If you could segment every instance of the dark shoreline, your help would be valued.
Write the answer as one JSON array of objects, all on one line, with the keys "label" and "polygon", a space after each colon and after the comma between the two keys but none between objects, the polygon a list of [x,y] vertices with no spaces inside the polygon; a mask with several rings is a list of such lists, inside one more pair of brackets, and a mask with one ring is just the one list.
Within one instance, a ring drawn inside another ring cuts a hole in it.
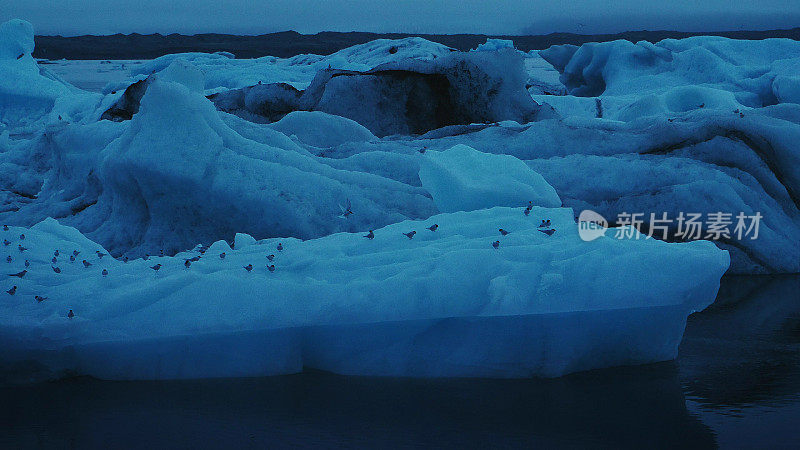
[{"label": "dark shoreline", "polygon": [[383,38],[396,39],[412,36],[417,36],[461,50],[471,49],[491,38],[512,39],[517,48],[523,51],[542,49],[558,44],[573,44],[578,45],[588,42],[600,42],[623,39],[635,42],[643,40],[654,42],[669,38],[683,38],[701,35],[719,36],[740,39],[788,38],[800,41],[800,27],[786,30],[706,32],[651,31],[635,31],[612,34],[583,35],[568,33],[553,33],[545,35],[510,36],[494,36],[470,34],[441,35],[423,34],[348,32],[323,32],[312,35],[306,35],[290,31],[251,36],[216,34],[181,35],[141,34],[95,36],[91,35],[70,37],[56,36],[36,36],[36,47],[33,57],[49,59],[150,59],[171,53],[228,51],[240,58],[253,58],[267,55],[285,57],[309,53],[326,55],[347,47]]}]

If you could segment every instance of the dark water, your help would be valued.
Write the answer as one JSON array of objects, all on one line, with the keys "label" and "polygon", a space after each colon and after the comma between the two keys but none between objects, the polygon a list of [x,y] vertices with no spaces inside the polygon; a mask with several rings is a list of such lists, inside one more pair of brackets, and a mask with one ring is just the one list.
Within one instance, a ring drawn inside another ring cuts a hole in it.
[{"label": "dark water", "polygon": [[0,387],[0,448],[270,448],[290,446],[357,447],[424,447],[645,448],[800,448],[800,276],[778,277],[741,277],[725,279],[717,302],[706,311],[690,318],[678,361],[639,367],[594,371],[552,380],[425,380],[348,377],[317,373],[255,379],[155,382],[106,382],[89,379],[78,379],[27,386]]}]

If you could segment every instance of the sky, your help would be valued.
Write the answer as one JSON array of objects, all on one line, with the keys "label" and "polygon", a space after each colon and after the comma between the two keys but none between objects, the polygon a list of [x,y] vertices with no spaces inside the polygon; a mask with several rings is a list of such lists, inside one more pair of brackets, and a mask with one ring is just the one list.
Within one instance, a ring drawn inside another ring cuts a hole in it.
[{"label": "sky", "polygon": [[290,30],[306,33],[333,31],[407,32],[412,33],[546,34],[552,32],[603,33],[637,30],[721,31],[744,29],[753,30],[800,27],[800,0],[759,0],[748,2],[728,0],[393,0],[0,0],[0,21],[16,18],[28,19],[40,35],[65,35],[132,33],[202,33],[257,34]]}]

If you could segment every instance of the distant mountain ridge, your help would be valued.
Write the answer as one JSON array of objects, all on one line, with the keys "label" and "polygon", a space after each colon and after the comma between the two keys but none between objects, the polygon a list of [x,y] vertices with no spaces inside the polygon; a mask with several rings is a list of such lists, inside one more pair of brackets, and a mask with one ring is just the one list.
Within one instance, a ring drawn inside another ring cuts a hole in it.
[{"label": "distant mountain ridge", "polygon": [[710,32],[636,31],[609,34],[584,35],[569,33],[553,33],[545,35],[497,36],[470,34],[438,35],[434,34],[346,32],[323,32],[311,35],[288,31],[252,36],[217,34],[182,35],[178,34],[161,35],[121,34],[98,36],[90,35],[70,37],[54,36],[36,36],[35,57],[50,59],[150,59],[171,53],[228,51],[240,58],[251,58],[265,56],[289,57],[304,53],[329,54],[350,46],[382,38],[396,39],[412,36],[417,36],[461,50],[471,49],[491,38],[512,39],[517,48],[524,51],[543,49],[555,44],[573,44],[578,45],[588,42],[600,42],[621,39],[636,41],[644,40],[654,42],[669,38],[683,38],[700,35],[722,36],[739,39],[788,38],[800,41],[800,27],[786,30]]}]

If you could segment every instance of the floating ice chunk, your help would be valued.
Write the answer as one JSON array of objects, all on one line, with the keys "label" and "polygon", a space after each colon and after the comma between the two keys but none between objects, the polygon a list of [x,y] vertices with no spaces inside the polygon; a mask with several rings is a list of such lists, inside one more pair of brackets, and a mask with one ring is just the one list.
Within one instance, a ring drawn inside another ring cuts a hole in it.
[{"label": "floating ice chunk", "polygon": [[496,51],[502,49],[515,49],[514,45],[513,40],[498,39],[488,38],[485,43],[479,45],[474,51]]},{"label": "floating ice chunk", "polygon": [[545,181],[543,177],[531,169],[522,161],[510,155],[485,154],[465,145],[456,145],[448,150],[440,152],[428,152],[420,166],[419,174],[423,187],[430,192],[438,209],[443,212],[468,211],[499,206],[512,206],[527,205],[530,200],[536,206],[554,207],[561,206],[561,202],[554,188]]},{"label": "floating ice chunk", "polygon": [[478,123],[491,123],[503,120],[513,120],[522,123],[556,117],[555,111],[535,103],[525,89],[527,76],[524,66],[524,53],[505,48],[496,51],[454,52],[433,60],[407,60],[384,64],[366,72],[331,70],[320,71],[301,99],[302,109],[322,111],[352,119],[365,126],[375,135],[381,137],[398,134],[422,134],[435,129],[451,125]]},{"label": "floating ice chunk", "polygon": [[[39,367],[46,378],[72,372],[110,379],[160,379],[266,375],[297,372],[306,367],[358,375],[521,377],[561,375],[579,370],[674,359],[688,315],[711,304],[729,262],[728,254],[709,242],[669,243],[644,238],[624,240],[605,237],[586,243],[579,238],[571,209],[533,208],[528,217],[521,208],[498,208],[438,215],[424,221],[407,221],[376,229],[372,241],[359,234],[340,233],[313,240],[273,239],[236,249],[219,240],[188,268],[183,260],[201,255],[194,250],[169,257],[124,262],[94,255],[101,247],[51,219],[30,229],[12,227],[12,235],[25,233],[30,265],[27,277],[15,281],[17,293],[0,301],[0,372],[17,367]],[[550,219],[556,232],[548,237],[536,227],[542,219]],[[74,249],[92,264],[89,268],[65,258]],[[50,268],[54,250],[61,250],[60,274]],[[269,254],[274,254],[275,272],[267,269]],[[410,230],[419,230],[414,240],[402,235]],[[439,225],[435,233],[424,229],[433,222]],[[501,227],[511,232],[502,238],[497,231]],[[495,249],[489,243],[499,238],[502,244]],[[48,298],[38,303],[34,295]]]},{"label": "floating ice chunk", "polygon": [[317,147],[334,147],[347,142],[369,142],[378,140],[368,129],[355,121],[344,117],[329,114],[319,111],[296,111],[288,114],[276,123],[270,125],[270,127],[289,136],[294,135],[303,143]]},{"label": "floating ice chunk", "polygon": [[[789,39],[742,40],[706,36],[698,36],[681,40],[667,39],[654,44],[646,41],[634,43],[623,40],[599,43],[586,43],[579,47],[568,45],[552,47],[538,53],[561,73],[561,80],[571,95],[602,98],[607,107],[605,117],[626,120],[635,119],[639,114],[652,115],[660,113],[658,108],[644,108],[643,97],[653,95],[663,98],[669,112],[683,112],[701,109],[718,109],[730,111],[744,107],[759,108],[781,102],[797,102],[792,93],[800,57],[800,43]],[[632,111],[627,106],[637,102]],[[618,117],[620,109],[624,113]]]},{"label": "floating ice chunk", "polygon": [[[364,172],[332,168],[305,151],[268,145],[243,137],[258,130],[239,133],[223,121],[211,102],[200,93],[158,74],[143,95],[139,109],[118,139],[104,149],[96,171],[98,182],[104,186],[97,199],[96,207],[86,211],[79,225],[97,224],[89,234],[116,254],[127,252],[128,256],[138,256],[158,248],[173,253],[202,242],[232,238],[235,232],[244,232],[259,238],[277,236],[317,237],[334,232],[373,228],[410,217],[425,217],[435,212],[434,204],[423,189]],[[346,220],[337,219],[341,212],[338,205],[350,199],[355,213]],[[268,136],[273,130],[265,129],[262,141],[280,145],[279,140]]]},{"label": "floating ice chunk", "polygon": [[300,89],[306,88],[319,70],[328,68],[352,70],[368,70],[383,64],[411,59],[420,60],[432,60],[455,51],[444,45],[416,37],[401,39],[380,39],[346,48],[329,55],[302,54],[289,58],[280,58],[269,56],[253,59],[234,59],[227,52],[205,53],[183,53],[166,55],[144,63],[132,69],[132,76],[146,76],[164,69],[177,59],[183,59],[192,63],[204,73],[206,94],[212,94],[227,89],[236,89],[256,85],[260,82],[264,84],[283,82]]}]

